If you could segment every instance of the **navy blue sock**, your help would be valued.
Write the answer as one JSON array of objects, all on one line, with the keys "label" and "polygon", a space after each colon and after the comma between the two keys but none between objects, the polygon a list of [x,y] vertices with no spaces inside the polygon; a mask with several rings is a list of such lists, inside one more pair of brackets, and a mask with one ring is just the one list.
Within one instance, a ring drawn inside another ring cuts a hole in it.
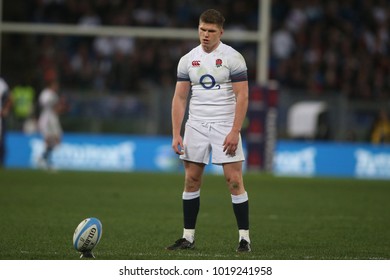
[{"label": "navy blue sock", "polygon": [[44,152],[42,157],[47,161],[49,161],[50,156],[53,150],[53,147],[46,147],[45,151]]},{"label": "navy blue sock", "polygon": [[183,206],[184,224],[184,228],[187,229],[195,229],[196,221],[200,206],[200,197],[196,197],[198,198],[190,199],[183,199]]},{"label": "navy blue sock", "polygon": [[246,201],[241,203],[235,204],[237,203],[233,203],[233,208],[235,216],[237,221],[238,229],[248,230],[249,228],[249,204],[248,200]]}]

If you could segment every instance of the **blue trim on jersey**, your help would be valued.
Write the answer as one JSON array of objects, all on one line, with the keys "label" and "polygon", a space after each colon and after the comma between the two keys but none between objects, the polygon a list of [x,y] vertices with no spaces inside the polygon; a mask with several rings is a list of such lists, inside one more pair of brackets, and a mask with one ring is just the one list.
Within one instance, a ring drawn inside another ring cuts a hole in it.
[{"label": "blue trim on jersey", "polygon": [[246,81],[248,80],[247,71],[243,71],[239,73],[231,76],[231,82],[237,82]]},{"label": "blue trim on jersey", "polygon": [[237,82],[248,81],[248,79],[247,78],[244,78],[240,79],[235,79],[230,82],[234,83]]},{"label": "blue trim on jersey", "polygon": [[186,81],[190,82],[190,78],[189,77],[187,78],[177,77],[177,81]]}]

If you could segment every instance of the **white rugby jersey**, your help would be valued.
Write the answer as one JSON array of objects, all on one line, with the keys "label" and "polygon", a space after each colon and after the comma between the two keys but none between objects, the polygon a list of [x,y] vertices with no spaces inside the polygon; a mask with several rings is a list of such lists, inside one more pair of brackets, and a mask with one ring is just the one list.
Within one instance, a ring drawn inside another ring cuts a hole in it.
[{"label": "white rugby jersey", "polygon": [[41,106],[43,111],[55,111],[54,108],[57,103],[58,103],[59,99],[57,93],[50,89],[44,89],[41,93],[39,99],[40,106]]},{"label": "white rugby jersey", "polygon": [[1,77],[0,80],[0,138],[2,134],[2,123],[1,119],[2,117],[1,113],[3,106],[2,102],[4,97],[7,95],[9,90],[8,85]]},{"label": "white rugby jersey", "polygon": [[189,108],[189,119],[213,122],[220,121],[234,121],[236,99],[232,87],[232,82],[247,81],[247,69],[245,61],[242,55],[230,46],[220,42],[219,46],[211,53],[206,53],[200,45],[189,52],[180,59],[178,66],[177,81],[190,81],[192,92]]},{"label": "white rugby jersey", "polygon": [[39,129],[45,138],[50,137],[61,137],[62,131],[60,123],[58,117],[58,115],[55,109],[56,106],[59,101],[59,97],[57,93],[49,88],[45,88],[41,93],[39,98],[39,102],[42,108],[38,123]]},{"label": "white rugby jersey", "polygon": [[0,112],[1,110],[3,105],[2,102],[4,96],[8,94],[8,90],[9,90],[7,83],[3,80],[5,79],[0,78]]}]

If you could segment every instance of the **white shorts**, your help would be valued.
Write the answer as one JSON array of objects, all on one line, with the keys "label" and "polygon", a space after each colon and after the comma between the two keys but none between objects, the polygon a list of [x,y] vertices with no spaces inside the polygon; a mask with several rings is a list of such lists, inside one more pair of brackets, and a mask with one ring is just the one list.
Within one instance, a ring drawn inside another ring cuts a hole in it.
[{"label": "white shorts", "polygon": [[54,137],[58,138],[62,136],[62,131],[58,116],[53,112],[47,111],[48,112],[43,112],[39,119],[38,123],[40,131],[45,138],[49,138]]},{"label": "white shorts", "polygon": [[223,143],[226,137],[231,130],[233,124],[230,122],[212,122],[212,123],[188,120],[185,126],[185,130],[183,142],[184,148],[184,154],[180,156],[180,159],[193,162],[208,164],[210,159],[210,155],[211,153],[212,163],[220,165],[224,163],[243,161],[245,160],[242,146],[241,135],[239,141],[235,155],[226,155],[226,152],[223,152]]}]

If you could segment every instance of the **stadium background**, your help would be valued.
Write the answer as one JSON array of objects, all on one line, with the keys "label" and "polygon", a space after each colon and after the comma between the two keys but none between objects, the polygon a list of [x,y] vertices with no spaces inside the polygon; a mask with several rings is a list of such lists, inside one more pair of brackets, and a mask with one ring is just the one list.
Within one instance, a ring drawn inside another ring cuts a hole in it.
[{"label": "stadium background", "polygon": [[[228,42],[242,52],[247,61],[251,88],[249,114],[242,133],[247,142],[248,168],[255,170],[274,171],[274,150],[284,143],[275,140],[301,139],[353,144],[355,149],[350,156],[357,157],[359,143],[371,143],[371,130],[380,110],[389,110],[389,71],[388,1],[280,1],[271,1],[268,22],[261,17],[260,1],[219,1],[2,1],[1,73],[15,93],[14,113],[7,121],[11,131],[34,132],[34,123],[39,113],[36,100],[46,81],[55,77],[61,82],[61,94],[68,100],[69,110],[61,119],[64,129],[68,133],[119,134],[157,136],[170,136],[170,104],[174,88],[177,60],[197,42],[195,28],[199,12],[208,7],[218,8],[227,16],[226,28],[227,32],[241,32],[227,38]],[[324,105],[325,109],[309,117],[309,110],[303,113],[312,120],[312,132],[293,134],[290,110],[300,102]],[[132,29],[141,28],[155,28],[179,33],[168,38],[150,38],[146,29],[144,36],[120,36],[94,35],[93,29],[111,27]],[[12,28],[12,24],[26,24],[33,26],[65,26],[71,29],[70,33],[49,31],[27,32],[27,27]],[[365,150],[372,164],[377,165],[389,158],[388,149],[382,151]],[[304,148],[291,151],[296,153],[301,166],[298,175],[305,175],[305,159],[301,155]],[[263,49],[269,57],[261,70],[258,61]],[[194,33],[182,40],[180,31],[190,33]],[[265,30],[259,31],[259,23],[267,23]],[[381,177],[390,177],[387,172],[379,171]],[[388,169],[388,164],[382,165],[380,169]],[[262,35],[262,41],[252,37]],[[88,35],[79,35],[82,29]],[[357,175],[346,171],[346,175]]]},{"label": "stadium background", "polygon": [[[79,259],[70,242],[74,229],[84,217],[97,216],[103,222],[104,236],[95,253],[98,259],[251,259],[390,260],[389,191],[388,180],[390,168],[389,144],[373,145],[370,141],[370,130],[379,109],[389,109],[389,1],[350,0],[346,1],[271,1],[268,74],[271,84],[256,84],[258,50],[256,41],[244,42],[239,33],[234,33],[238,40],[228,42],[242,52],[248,64],[251,87],[251,106],[243,135],[247,145],[248,161],[250,156],[249,140],[254,140],[254,152],[266,151],[266,144],[275,139],[274,175],[296,175],[280,177],[261,172],[246,172],[245,181],[251,201],[252,254],[240,255],[235,254],[236,237],[234,220],[225,218],[231,211],[231,204],[220,175],[207,174],[204,179],[196,250],[182,253],[168,253],[162,248],[181,232],[180,199],[183,176],[180,163],[170,150],[170,105],[179,57],[198,41],[181,32],[193,29],[195,39],[198,14],[207,7],[219,8],[226,16],[226,31],[255,32],[258,27],[258,1],[215,1],[149,1],[68,1],[60,0],[2,1],[1,74],[16,92],[37,97],[47,79],[58,77],[61,83],[61,93],[69,103],[69,111],[61,117],[65,132],[64,143],[54,158],[59,169],[84,169],[84,172],[67,170],[54,173],[31,170],[42,148],[42,140],[28,120],[36,118],[39,112],[34,101],[31,112],[24,107],[26,99],[20,98],[19,109],[7,121],[9,125],[7,166],[0,171],[0,259]],[[28,23],[20,26],[41,29],[59,24],[71,25],[74,32],[94,31],[91,26],[134,27],[177,28],[177,35],[187,39],[124,37],[113,40],[85,35],[30,33],[19,29],[12,31],[12,24]],[[313,115],[314,132],[294,137],[290,130],[290,108],[301,101],[303,105],[326,105],[325,130],[316,130],[317,119]],[[153,172],[107,172],[120,170]],[[323,178],[338,176],[355,178]]]}]

